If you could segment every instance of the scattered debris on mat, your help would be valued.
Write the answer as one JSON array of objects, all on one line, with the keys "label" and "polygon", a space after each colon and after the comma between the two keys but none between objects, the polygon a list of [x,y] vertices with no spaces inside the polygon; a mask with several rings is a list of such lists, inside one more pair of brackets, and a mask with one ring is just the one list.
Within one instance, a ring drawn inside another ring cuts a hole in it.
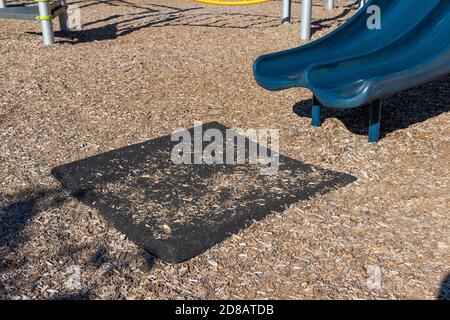
[{"label": "scattered debris on mat", "polygon": [[[248,163],[242,164],[173,164],[171,157],[173,147],[179,142],[173,142],[170,135],[105,153],[58,167],[53,170],[53,174],[76,197],[85,203],[99,210],[116,228],[124,233],[137,244],[157,257],[170,262],[180,262],[198,255],[217,243],[246,227],[254,220],[259,220],[271,212],[281,212],[289,205],[309,198],[316,193],[325,193],[333,188],[342,187],[356,179],[352,176],[310,166],[284,156],[280,156],[278,173],[271,175],[261,175],[261,165]],[[200,127],[204,132],[209,129],[218,129],[225,137],[227,128],[216,122],[212,122]],[[248,157],[250,139],[236,134],[245,140],[245,153]],[[223,140],[223,159],[227,158],[226,140]],[[238,156],[233,147],[233,160]],[[194,133],[194,127],[188,131]]]}]

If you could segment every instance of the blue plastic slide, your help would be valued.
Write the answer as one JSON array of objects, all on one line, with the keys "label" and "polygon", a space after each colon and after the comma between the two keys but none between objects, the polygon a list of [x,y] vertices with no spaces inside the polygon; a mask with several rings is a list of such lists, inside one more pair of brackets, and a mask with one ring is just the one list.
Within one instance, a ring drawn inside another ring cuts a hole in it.
[{"label": "blue plastic slide", "polygon": [[[382,97],[416,86],[450,73],[450,0],[372,0],[345,24],[325,37],[304,46],[285,51],[261,56],[254,62],[254,75],[257,83],[266,89],[275,91],[295,87],[306,87],[314,93],[312,116],[312,125],[320,126],[320,106],[339,108],[353,108],[372,102],[369,132],[369,142],[376,142],[379,138],[381,103]],[[379,29],[369,28],[368,22],[379,9]]]}]

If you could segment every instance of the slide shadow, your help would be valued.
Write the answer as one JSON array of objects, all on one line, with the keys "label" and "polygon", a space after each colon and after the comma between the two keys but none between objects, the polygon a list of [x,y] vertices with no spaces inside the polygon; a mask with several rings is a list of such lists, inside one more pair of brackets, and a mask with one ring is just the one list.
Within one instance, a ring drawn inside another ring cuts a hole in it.
[{"label": "slide shadow", "polygon": [[[450,106],[448,102],[450,99],[450,74],[441,78],[415,88],[407,90],[384,99],[382,114],[382,119],[380,137],[383,137],[392,132],[402,129],[407,128],[413,124],[422,122],[446,112],[450,111]],[[370,111],[368,104],[359,108],[353,109],[345,109],[323,108],[322,117],[322,121],[326,121],[327,118],[336,118],[340,120],[351,133],[362,135],[366,135],[368,130],[369,116]],[[307,99],[300,102],[293,106],[293,112],[301,117],[311,117],[311,111],[312,99]]]}]

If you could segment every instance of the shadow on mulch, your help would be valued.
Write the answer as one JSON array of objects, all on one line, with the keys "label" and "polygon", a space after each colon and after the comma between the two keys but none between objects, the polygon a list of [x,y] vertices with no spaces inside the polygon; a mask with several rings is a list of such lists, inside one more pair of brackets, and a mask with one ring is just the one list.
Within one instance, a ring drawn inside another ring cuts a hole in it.
[{"label": "shadow on mulch", "polygon": [[49,300],[55,300],[59,301],[59,300],[63,301],[70,300],[93,300],[93,297],[91,297],[91,290],[83,290],[83,291],[71,294],[67,294],[57,295],[50,298]]},{"label": "shadow on mulch", "polygon": [[441,300],[450,300],[450,272],[443,281],[442,280],[440,291],[439,289],[438,299]]},{"label": "shadow on mulch", "polygon": [[[248,163],[249,155],[250,139],[238,135],[245,143],[244,156],[247,161],[242,164],[216,164],[212,165],[200,164],[174,164],[171,159],[172,150],[180,141],[171,141],[171,135],[162,137],[108,152],[54,168],[51,173],[78,199],[88,205],[99,210],[112,225],[143,249],[164,260],[175,263],[189,259],[203,252],[219,242],[249,226],[253,221],[261,219],[272,212],[280,212],[286,209],[289,205],[349,184],[355,180],[353,176],[326,170],[308,165],[287,157],[271,152],[269,156],[279,155],[279,172],[274,175],[261,175],[262,166]],[[223,152],[222,159],[227,159],[227,155],[236,160],[236,147],[227,150],[228,129],[215,121],[196,128],[196,133],[202,135],[209,129],[215,130],[224,140],[218,142],[216,152]],[[211,142],[204,142],[199,145],[204,151]],[[187,156],[192,159],[195,153],[191,150]],[[195,136],[193,127],[189,131],[190,136]],[[271,151],[260,145],[260,151]],[[229,140],[235,146],[234,138]],[[100,254],[94,260],[101,259]],[[252,147],[259,146],[253,142]]]},{"label": "shadow on mulch", "polygon": [[[0,273],[14,270],[18,270],[31,261],[27,256],[17,256],[14,254],[17,248],[30,241],[30,236],[23,230],[32,218],[49,209],[59,207],[72,199],[63,188],[52,188],[48,189],[28,188],[13,195],[2,195],[0,210]],[[97,268],[99,268],[108,262],[115,267],[128,267],[135,257],[127,252],[122,253],[117,257],[109,257],[105,247],[99,247],[92,255],[87,263]],[[0,278],[0,300],[10,299],[14,295],[20,295],[21,288],[29,283],[21,283],[25,280],[20,277],[15,277],[9,280],[3,282]],[[95,291],[95,286],[90,288],[53,296],[48,299],[55,300],[86,300],[97,297],[91,293]],[[69,243],[58,252],[57,256],[62,257],[66,256],[71,257],[76,256],[78,252],[89,249],[82,245]],[[145,259],[145,270],[150,271],[153,267],[155,263],[155,258],[144,252],[138,259]]]},{"label": "shadow on mulch", "polygon": [[3,202],[10,204],[0,207],[0,247],[6,246],[11,251],[19,245],[29,240],[26,235],[21,232],[29,220],[38,213],[52,207],[57,207],[61,205],[65,202],[70,199],[62,188],[46,189],[37,190],[33,188],[29,188],[16,194],[3,196]]},{"label": "shadow on mulch", "polygon": [[[52,207],[56,207],[62,205],[65,201],[70,199],[62,188],[48,189],[43,189],[29,188],[12,195],[2,195],[2,206],[0,206],[0,257],[0,273],[10,270],[18,269],[27,263],[27,257],[16,258],[12,259],[4,257],[9,253],[12,253],[21,245],[29,241],[29,236],[22,231],[30,219],[31,219],[40,212]],[[4,283],[0,282],[0,299],[8,299],[8,293]]]},{"label": "shadow on mulch", "polygon": [[359,0],[357,0],[352,3],[344,6],[344,8],[343,12],[337,15],[330,18],[324,19],[320,19],[318,20],[313,18],[311,26],[311,30],[312,36],[317,32],[318,32],[323,29],[328,28],[330,27],[330,23],[332,23],[338,21],[339,23],[343,23],[347,20],[341,20],[344,19],[353,9],[354,11],[355,7],[359,7],[360,3]]},{"label": "shadow on mulch", "polygon": [[4,300],[7,299],[7,292],[5,287],[3,283],[2,282],[1,280],[0,283],[0,300]]},{"label": "shadow on mulch", "polygon": [[[450,99],[450,74],[441,78],[420,86],[397,94],[384,99],[382,113],[382,117],[380,137],[384,137],[388,134],[395,131],[406,128],[416,123],[422,122],[446,112],[450,111],[450,106],[448,102]],[[323,122],[328,118],[336,118],[343,122],[343,123],[350,132],[360,135],[367,135],[368,131],[369,117],[369,104],[359,108],[351,109],[345,109],[323,108],[322,115]],[[300,117],[311,117],[311,111],[312,99],[308,99],[295,104],[292,111]]]}]

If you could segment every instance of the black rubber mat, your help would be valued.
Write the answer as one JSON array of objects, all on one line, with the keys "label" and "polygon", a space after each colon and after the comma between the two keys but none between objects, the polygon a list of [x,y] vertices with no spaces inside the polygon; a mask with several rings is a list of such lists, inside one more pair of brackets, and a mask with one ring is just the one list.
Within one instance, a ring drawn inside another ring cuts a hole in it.
[{"label": "black rubber mat", "polygon": [[[193,257],[251,224],[253,220],[259,220],[272,212],[280,212],[293,203],[307,199],[317,193],[325,193],[334,188],[342,187],[356,179],[352,176],[311,166],[281,155],[279,157],[279,170],[277,174],[269,176],[261,174],[261,166],[253,164],[230,165],[182,164],[176,165],[171,160],[172,149],[178,142],[171,142],[171,135],[163,137],[108,152],[54,168],[52,173],[72,195],[84,203],[99,210],[112,225],[143,249],[166,261],[174,263],[183,261]],[[203,125],[203,130],[214,128],[225,133],[226,128],[215,121]],[[247,148],[249,139],[245,138]]]}]

